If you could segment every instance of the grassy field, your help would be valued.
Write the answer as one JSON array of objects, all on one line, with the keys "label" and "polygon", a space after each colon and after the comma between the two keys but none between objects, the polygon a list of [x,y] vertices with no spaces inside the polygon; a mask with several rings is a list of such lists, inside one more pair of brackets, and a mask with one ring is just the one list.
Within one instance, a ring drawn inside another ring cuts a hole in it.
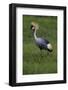
[{"label": "grassy field", "polygon": [[[24,41],[23,48],[23,72],[24,76],[26,73],[26,75],[31,74],[42,74],[53,73],[57,73],[57,17],[55,16],[51,17],[53,16],[42,16],[44,17],[38,16],[30,16],[24,15],[23,18],[23,43]],[[48,54],[47,51],[43,50],[41,53],[40,50],[35,44],[33,33],[31,29],[30,30],[30,25],[32,21],[33,21],[39,24],[39,30],[37,31],[37,35],[38,37],[42,37],[50,41],[53,47],[53,52],[52,52]]]}]

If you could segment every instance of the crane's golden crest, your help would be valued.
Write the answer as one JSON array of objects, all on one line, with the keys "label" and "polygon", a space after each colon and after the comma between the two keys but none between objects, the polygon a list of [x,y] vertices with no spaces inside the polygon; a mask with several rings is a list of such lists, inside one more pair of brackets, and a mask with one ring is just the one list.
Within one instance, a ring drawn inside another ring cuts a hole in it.
[{"label": "crane's golden crest", "polygon": [[34,29],[37,30],[39,29],[39,25],[37,23],[33,22],[30,24],[34,27],[32,28],[36,28]]}]

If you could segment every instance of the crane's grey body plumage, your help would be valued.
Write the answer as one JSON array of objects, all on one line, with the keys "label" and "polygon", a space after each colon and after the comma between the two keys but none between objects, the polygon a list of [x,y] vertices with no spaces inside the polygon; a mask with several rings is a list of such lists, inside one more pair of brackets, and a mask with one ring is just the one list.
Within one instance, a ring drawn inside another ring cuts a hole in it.
[{"label": "crane's grey body plumage", "polygon": [[47,44],[50,42],[48,41],[47,40],[42,38],[38,38],[36,41],[36,43],[39,47],[41,49],[47,49]]}]

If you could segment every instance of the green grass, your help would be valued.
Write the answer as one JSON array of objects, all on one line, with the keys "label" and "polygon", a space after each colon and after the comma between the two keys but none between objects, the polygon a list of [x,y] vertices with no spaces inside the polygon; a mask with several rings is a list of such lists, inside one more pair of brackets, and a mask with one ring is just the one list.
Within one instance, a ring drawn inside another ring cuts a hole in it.
[{"label": "green grass", "polygon": [[[23,48],[23,66],[22,64],[23,68],[23,73],[24,75],[27,74],[25,75],[30,74],[42,74],[53,73],[57,73],[57,17],[55,16],[51,17],[53,16],[47,16],[43,17],[37,16],[30,16],[24,15],[23,18],[23,43],[24,41]],[[49,53],[48,52],[44,50],[41,52],[40,51],[40,50],[36,45],[34,41],[33,33],[31,29],[30,30],[30,25],[32,21],[34,21],[39,24],[39,28],[40,27],[38,31],[37,32],[37,36],[39,36],[45,38],[50,41],[53,47],[53,52]]]}]

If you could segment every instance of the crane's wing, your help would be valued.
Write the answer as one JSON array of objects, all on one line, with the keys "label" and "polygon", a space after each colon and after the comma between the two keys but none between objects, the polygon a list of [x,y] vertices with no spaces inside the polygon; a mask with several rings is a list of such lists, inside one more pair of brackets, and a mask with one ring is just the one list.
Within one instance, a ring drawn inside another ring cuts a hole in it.
[{"label": "crane's wing", "polygon": [[47,44],[50,42],[47,40],[42,38],[38,38],[36,41],[36,43],[39,47],[43,48],[47,48]]}]

